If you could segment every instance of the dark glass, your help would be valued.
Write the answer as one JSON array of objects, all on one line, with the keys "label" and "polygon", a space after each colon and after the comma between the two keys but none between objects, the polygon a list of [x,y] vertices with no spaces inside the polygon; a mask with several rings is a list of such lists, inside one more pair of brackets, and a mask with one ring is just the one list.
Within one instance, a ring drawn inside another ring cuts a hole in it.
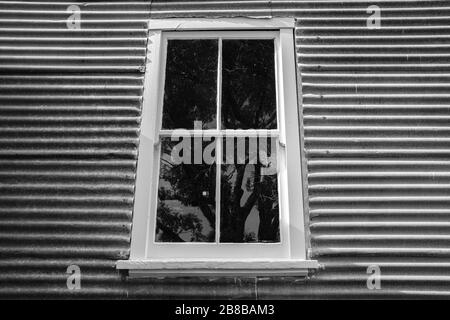
[{"label": "dark glass", "polygon": [[274,40],[223,40],[222,103],[222,126],[226,129],[277,129],[276,101],[275,76],[274,47]]},{"label": "dark glass", "polygon": [[203,129],[214,129],[217,127],[216,120],[216,112],[218,49],[218,40],[168,40],[167,55],[162,129],[194,129],[194,121],[201,121]]},{"label": "dark glass", "polygon": [[215,242],[215,201],[216,179],[215,146],[215,140],[201,142],[201,138],[183,138],[179,141],[173,141],[169,138],[163,138],[161,142],[160,172],[159,179],[156,242]]},{"label": "dark glass", "polygon": [[221,203],[220,226],[220,242],[227,243],[258,242],[268,242],[275,243],[280,241],[279,220],[279,206],[277,177],[276,138],[268,138],[265,145],[255,138],[224,138],[224,157],[221,172]]}]

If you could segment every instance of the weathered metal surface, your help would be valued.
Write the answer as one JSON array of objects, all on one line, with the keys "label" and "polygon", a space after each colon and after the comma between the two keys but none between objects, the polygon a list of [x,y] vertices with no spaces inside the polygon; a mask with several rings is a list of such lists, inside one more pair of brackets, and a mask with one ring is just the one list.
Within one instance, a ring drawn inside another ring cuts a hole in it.
[{"label": "weathered metal surface", "polygon": [[[72,3],[9,2],[1,1],[0,9],[0,297],[18,298],[33,297],[126,297],[126,291],[114,266],[115,260],[125,258],[129,255],[130,235],[143,81],[149,12],[149,3]],[[82,272],[82,290],[69,291],[66,284],[68,265],[77,264]],[[73,13],[66,10],[73,4],[80,7],[81,29],[68,29],[67,20]]]},{"label": "weathered metal surface", "polygon": [[[450,169],[449,152],[449,60],[450,3],[444,1],[319,1],[296,11],[297,21],[296,37],[298,58],[302,81],[304,139],[308,166],[309,209],[312,250],[312,256],[319,259],[326,267],[310,281],[284,294],[305,297],[345,297],[358,298],[371,297],[446,296],[450,295],[449,258]],[[381,273],[381,290],[368,290],[366,283],[369,276],[367,270],[370,265],[379,266]],[[368,5],[378,5],[381,10],[381,29],[367,29]],[[267,297],[280,283],[274,282],[261,289]]]},{"label": "weathered metal surface", "polygon": [[[128,258],[145,54],[147,20],[150,14],[150,4],[145,2],[81,3],[82,30],[66,29],[67,7],[73,3],[0,2],[0,297],[213,298],[284,298],[447,297],[450,293],[450,163],[449,159],[450,3],[442,0],[271,1],[155,2],[151,5],[151,18],[222,16],[297,16],[296,42],[302,86],[302,104],[312,253],[325,267],[308,280],[282,279],[196,279],[129,280],[114,269],[115,260]],[[82,290],[67,290],[67,266],[77,264],[82,270]],[[369,265],[379,265],[382,275],[381,290],[369,290],[366,285]],[[366,25],[370,4],[381,7],[381,30],[369,30]]]}]

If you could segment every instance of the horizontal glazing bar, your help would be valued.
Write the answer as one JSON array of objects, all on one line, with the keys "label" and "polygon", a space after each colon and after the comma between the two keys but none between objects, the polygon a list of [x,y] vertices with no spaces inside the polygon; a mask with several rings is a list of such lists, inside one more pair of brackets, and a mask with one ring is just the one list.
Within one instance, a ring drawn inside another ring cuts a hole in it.
[{"label": "horizontal glazing bar", "polygon": [[279,130],[217,130],[195,130],[179,129],[177,130],[161,130],[159,134],[160,137],[166,137],[177,136],[184,137],[182,136],[201,137],[262,137],[270,137],[275,138],[279,137]]}]

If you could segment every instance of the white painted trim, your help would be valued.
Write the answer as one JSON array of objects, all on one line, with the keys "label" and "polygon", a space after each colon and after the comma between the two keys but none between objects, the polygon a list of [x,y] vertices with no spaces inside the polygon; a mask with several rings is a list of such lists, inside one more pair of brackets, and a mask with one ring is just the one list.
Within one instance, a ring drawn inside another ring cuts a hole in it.
[{"label": "white painted trim", "polygon": [[213,30],[265,30],[294,29],[295,25],[295,18],[232,18],[210,19],[184,18],[182,19],[150,19],[149,24],[149,29],[152,30],[177,31],[198,30],[198,31]]},{"label": "white painted trim", "polygon": [[304,222],[303,201],[302,167],[299,121],[296,69],[297,71],[294,40],[294,30],[281,29],[280,34],[281,51],[280,56],[281,60],[280,64],[283,68],[279,83],[280,96],[282,100],[280,103],[281,107],[280,112],[284,118],[284,122],[282,128],[285,132],[281,132],[281,137],[285,137],[286,152],[285,153],[287,170],[288,174],[287,178],[288,208],[284,209],[289,212],[289,217],[290,257],[298,259],[306,259],[305,228]]},{"label": "white painted trim", "polygon": [[[215,209],[215,242],[220,244],[220,239],[221,231],[220,233],[221,213],[221,185],[222,173],[220,169],[222,164],[223,148],[223,142],[221,138],[216,138],[215,142],[216,148],[215,150],[216,154],[216,177],[215,200],[216,204]],[[217,109],[216,118],[216,125],[218,132],[222,124],[222,117],[221,113],[222,109],[222,80],[223,69],[222,71],[223,63],[223,39],[219,38],[218,58],[217,71],[217,90],[216,105]]]},{"label": "white painted trim", "polygon": [[232,260],[209,260],[207,259],[201,260],[169,259],[171,260],[123,260],[116,263],[117,270],[130,270],[129,275],[132,277],[172,277],[195,276],[214,276],[227,277],[244,276],[248,277],[265,276],[307,276],[310,270],[319,268],[318,262],[314,260],[295,260],[287,259],[265,260],[248,260],[244,261]]},{"label": "white painted trim", "polygon": [[[161,83],[160,79],[162,62],[161,61],[161,48],[157,46],[161,43],[162,31],[149,32],[149,35],[146,73],[144,80],[144,90],[140,136],[136,179],[135,196],[133,215],[132,235],[131,246],[131,259],[141,258],[146,255],[146,251],[148,239],[147,230],[148,230],[151,216],[151,205],[149,196],[154,187],[152,183],[155,169],[158,165],[154,163],[155,156],[156,126],[154,114],[157,112],[155,106],[158,106],[158,99],[159,95],[154,93],[158,92]],[[149,166],[152,162],[153,166]]]}]

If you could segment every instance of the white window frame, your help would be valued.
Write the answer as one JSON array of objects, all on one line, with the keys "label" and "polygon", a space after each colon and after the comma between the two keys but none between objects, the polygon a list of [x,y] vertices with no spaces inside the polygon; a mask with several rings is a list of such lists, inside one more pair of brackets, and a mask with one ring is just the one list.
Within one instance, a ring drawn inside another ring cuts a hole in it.
[{"label": "white window frame", "polygon": [[[268,19],[229,18],[231,19],[164,19],[150,20],[148,54],[145,82],[135,196],[130,259],[117,262],[117,268],[128,270],[131,276],[150,276],[221,275],[225,276],[250,275],[306,275],[309,269],[318,268],[317,261],[307,259],[303,204],[302,163],[296,75],[296,62],[294,40],[294,19],[286,18]],[[167,39],[177,38],[217,38],[223,36],[229,39],[231,34],[233,38],[252,38],[275,39],[275,55],[277,96],[278,128],[280,143],[284,149],[284,158],[279,159],[280,225],[281,243],[241,243],[237,244],[217,243],[159,243],[154,241],[155,229],[159,163],[158,145],[162,112]]]}]

